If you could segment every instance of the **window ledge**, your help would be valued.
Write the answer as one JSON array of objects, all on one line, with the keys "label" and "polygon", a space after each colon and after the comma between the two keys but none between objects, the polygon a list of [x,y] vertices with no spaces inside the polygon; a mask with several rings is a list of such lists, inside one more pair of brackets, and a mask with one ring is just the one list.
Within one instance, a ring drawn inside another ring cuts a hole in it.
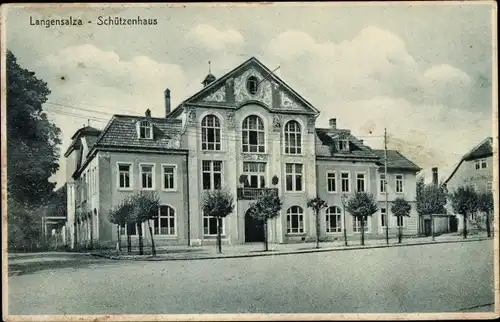
[{"label": "window ledge", "polygon": [[163,192],[178,192],[178,189],[162,189]]},{"label": "window ledge", "polygon": [[133,188],[117,188],[118,191],[133,191]]},{"label": "window ledge", "polygon": [[299,237],[297,236],[301,237],[299,236],[305,236],[308,234],[304,233],[286,233],[286,236]]}]

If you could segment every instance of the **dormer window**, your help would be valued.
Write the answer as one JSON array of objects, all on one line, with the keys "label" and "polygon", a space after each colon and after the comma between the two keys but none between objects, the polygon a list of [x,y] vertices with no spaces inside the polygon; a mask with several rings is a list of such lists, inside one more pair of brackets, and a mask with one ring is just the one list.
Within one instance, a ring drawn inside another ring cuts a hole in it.
[{"label": "dormer window", "polygon": [[338,144],[338,150],[341,151],[349,151],[349,140],[347,139],[339,139]]},{"label": "dormer window", "polygon": [[251,95],[255,95],[257,93],[258,83],[258,79],[254,76],[252,76],[248,78],[247,83],[247,89],[248,91]]},{"label": "dormer window", "polygon": [[150,121],[144,120],[146,121],[140,121],[138,124],[138,134],[140,139],[152,139],[153,137],[152,125]]}]

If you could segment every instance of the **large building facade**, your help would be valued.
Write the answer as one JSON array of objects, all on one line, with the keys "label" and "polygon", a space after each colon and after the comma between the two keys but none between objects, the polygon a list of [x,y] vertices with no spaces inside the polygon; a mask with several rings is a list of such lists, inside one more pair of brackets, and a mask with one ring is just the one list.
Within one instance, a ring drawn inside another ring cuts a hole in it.
[{"label": "large building facade", "polygon": [[[331,119],[329,129],[319,129],[314,126],[320,112],[255,58],[251,58],[219,79],[210,74],[203,81],[204,88],[171,111],[169,90],[165,90],[165,117],[153,117],[149,111],[138,117],[115,115],[102,131],[88,127],[79,130],[73,137],[73,142],[66,153],[68,177],[68,232],[77,244],[94,243],[111,246],[115,244],[119,234],[136,236],[139,227],[130,225],[119,230],[109,222],[109,210],[135,191],[148,190],[158,191],[161,206],[157,217],[149,223],[153,228],[156,243],[160,245],[201,245],[215,242],[218,221],[203,214],[202,201],[204,192],[211,189],[227,188],[235,198],[235,211],[223,220],[223,243],[243,243],[263,240],[262,228],[248,214],[249,205],[260,193],[278,194],[284,203],[279,216],[269,221],[268,237],[270,242],[283,243],[307,241],[315,238],[315,218],[312,210],[307,207],[307,200],[319,196],[328,202],[329,207],[321,214],[321,238],[325,240],[342,239],[345,228],[349,237],[360,233],[360,224],[348,213],[344,222],[342,196],[348,196],[357,190],[373,193],[379,202],[380,211],[371,217],[365,230],[367,235],[375,238],[384,234],[387,224],[392,235],[400,225],[406,235],[418,233],[418,218],[415,205],[416,193],[416,174],[420,168],[396,151],[388,151],[387,185],[384,186],[384,151],[373,150],[351,134],[349,130],[337,128],[337,119]],[[397,197],[403,197],[413,205],[410,217],[399,222],[390,212],[390,203]],[[275,175],[279,182],[273,186],[272,179]],[[386,193],[389,204],[389,209],[385,209]]]}]

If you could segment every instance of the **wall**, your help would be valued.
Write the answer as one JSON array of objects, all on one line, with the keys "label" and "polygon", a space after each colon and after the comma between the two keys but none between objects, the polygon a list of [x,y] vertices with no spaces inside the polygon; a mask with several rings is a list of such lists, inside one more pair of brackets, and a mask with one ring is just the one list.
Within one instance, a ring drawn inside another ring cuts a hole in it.
[{"label": "wall", "polygon": [[487,163],[487,167],[478,169],[475,168],[475,160],[467,161],[462,162],[457,170],[447,183],[447,187],[450,192],[454,191],[456,189],[460,186],[468,184],[472,184],[478,190],[487,190],[489,182],[491,188],[491,183],[493,179],[493,157],[491,156],[483,159],[485,159]]}]

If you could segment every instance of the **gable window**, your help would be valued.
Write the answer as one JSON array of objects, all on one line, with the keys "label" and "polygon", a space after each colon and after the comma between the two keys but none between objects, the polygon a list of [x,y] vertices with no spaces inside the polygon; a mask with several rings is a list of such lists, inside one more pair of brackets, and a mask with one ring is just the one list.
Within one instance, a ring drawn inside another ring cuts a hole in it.
[{"label": "gable window", "polygon": [[222,183],[222,161],[202,161],[202,179],[203,189],[206,190],[221,189]]},{"label": "gable window", "polygon": [[[357,232],[357,233],[361,232],[361,220],[359,216],[353,216],[353,232]],[[368,226],[368,222],[366,217],[365,215],[364,222],[364,231],[367,232],[369,231]]]},{"label": "gable window", "polygon": [[386,208],[380,208],[381,222],[381,227],[384,227],[385,228],[387,224],[387,215]]},{"label": "gable window", "polygon": [[483,159],[482,161],[481,159],[481,168],[487,168],[487,161]]},{"label": "gable window", "polygon": [[154,165],[140,165],[141,179],[141,188],[144,189],[153,189],[154,181],[154,174],[153,176],[154,170]]},{"label": "gable window", "polygon": [[286,123],[284,132],[285,136],[285,154],[302,154],[301,145],[301,128],[298,122],[293,120]]},{"label": "gable window", "polygon": [[[207,236],[213,236],[217,235],[218,225],[218,221],[217,217],[207,216],[203,215],[203,221],[204,235]],[[225,223],[225,218],[222,218],[221,234],[224,235]]]},{"label": "gable window", "polygon": [[131,188],[131,165],[129,164],[118,164],[118,170],[119,175],[118,186],[119,188],[126,189]]},{"label": "gable window", "polygon": [[341,151],[348,151],[349,149],[349,143],[348,139],[342,138],[338,140],[338,150]]},{"label": "gable window", "polygon": [[176,165],[164,165],[162,166],[163,176],[163,184],[162,186],[164,190],[176,190],[177,183],[176,185],[177,168]]},{"label": "gable window", "polygon": [[301,164],[286,164],[286,191],[289,191],[298,192],[302,191],[302,179],[303,165]]},{"label": "gable window", "polygon": [[326,232],[329,233],[341,232],[342,230],[341,209],[336,206],[332,206],[327,209],[326,214]]},{"label": "gable window", "polygon": [[158,216],[155,216],[153,219],[154,235],[176,235],[175,218],[175,210],[171,207],[167,205],[160,205],[158,212]]},{"label": "gable window", "polygon": [[287,233],[291,234],[298,233],[304,233],[304,221],[303,210],[301,207],[297,206],[293,206],[287,209]]},{"label": "gable window", "polygon": [[385,181],[386,179],[386,175],[384,174],[380,174],[379,189],[379,190],[381,193],[385,193],[386,191],[386,185]]},{"label": "gable window", "polygon": [[245,118],[243,122],[242,131],[242,148],[243,152],[257,152],[261,153],[265,152],[265,135],[263,122],[261,118],[255,115],[252,115]]},{"label": "gable window", "polygon": [[202,125],[202,150],[208,150],[217,151],[221,150],[221,127],[220,123],[219,118],[214,115],[208,115],[203,118],[201,125]]},{"label": "gable window", "polygon": [[258,81],[257,77],[253,76],[252,76],[248,78],[247,83],[247,88],[248,92],[252,95],[254,95],[257,93],[258,85]]},{"label": "gable window", "polygon": [[243,186],[253,188],[264,188],[265,186],[266,167],[266,163],[256,162],[243,162],[243,174],[247,175],[247,179]]},{"label": "gable window", "polygon": [[476,170],[480,169],[480,162],[481,161],[477,160],[475,162],[475,168]]},{"label": "gable window", "polygon": [[350,173],[348,172],[342,172],[341,175],[341,192],[350,192]]},{"label": "gable window", "polygon": [[330,192],[337,192],[336,173],[334,172],[328,172],[327,175],[327,191]]},{"label": "gable window", "polygon": [[140,121],[139,124],[139,138],[144,139],[152,139],[152,135],[153,133],[152,129],[152,125],[150,121]]},{"label": "gable window", "polygon": [[359,174],[356,174],[356,187],[358,192],[365,192],[365,174],[361,173],[357,173]]},{"label": "gable window", "polygon": [[396,175],[396,193],[403,193],[403,175]]}]

